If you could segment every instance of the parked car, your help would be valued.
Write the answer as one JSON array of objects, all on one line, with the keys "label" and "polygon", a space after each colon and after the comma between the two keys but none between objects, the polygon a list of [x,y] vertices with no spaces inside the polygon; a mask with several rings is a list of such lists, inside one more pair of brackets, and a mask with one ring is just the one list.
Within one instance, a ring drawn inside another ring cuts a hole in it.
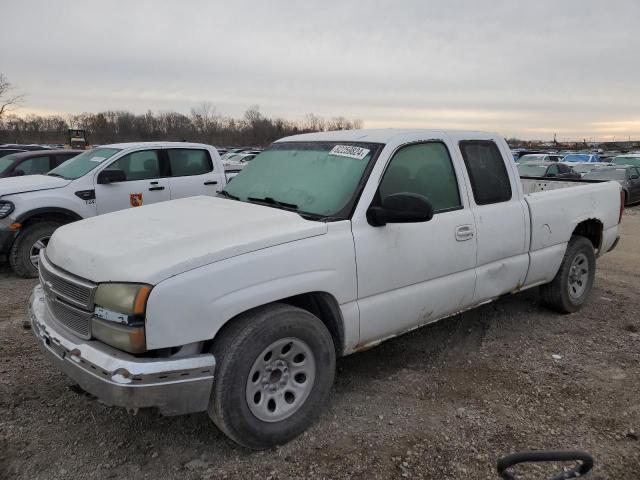
[{"label": "parked car", "polygon": [[535,154],[527,154],[522,156],[517,159],[517,163],[521,164],[532,162],[546,162],[550,161],[549,155],[545,153],[537,153]]},{"label": "parked car", "polygon": [[613,180],[618,182],[622,187],[624,194],[624,204],[629,205],[640,201],[640,167],[636,166],[611,166],[613,167],[600,168],[584,175],[583,180]]},{"label": "parked car", "polygon": [[560,179],[580,179],[581,175],[574,171],[572,167],[563,163],[546,161],[548,162],[527,162],[522,164],[518,164],[518,170],[520,177],[545,178],[554,177]]},{"label": "parked car", "polygon": [[542,162],[557,162],[562,161],[564,156],[560,154],[550,153],[538,153],[536,154],[527,154],[522,156],[518,158],[517,163]]},{"label": "parked car", "polygon": [[0,178],[12,177],[28,175],[44,174],[55,168],[71,158],[83,152],[82,150],[59,150],[49,150],[31,151],[11,154],[0,158]]},{"label": "parked car", "polygon": [[33,144],[3,144],[5,145],[0,145],[0,148],[10,148],[25,151],[48,150],[49,148],[45,146],[41,145]]},{"label": "parked car", "polygon": [[578,162],[583,163],[600,162],[600,158],[597,154],[577,153],[572,153],[564,156],[563,161],[567,163],[571,163]]},{"label": "parked car", "polygon": [[252,160],[258,155],[263,152],[259,151],[246,151],[248,152],[243,152],[232,157],[231,160],[242,163],[250,162]]},{"label": "parked car", "polygon": [[30,302],[32,328],[48,358],[85,390],[110,405],[129,407],[156,407],[165,414],[207,411],[215,424],[233,440],[254,450],[284,443],[303,432],[326,407],[334,376],[336,357],[371,348],[385,340],[516,291],[539,286],[545,303],[560,312],[575,312],[584,305],[593,285],[597,257],[616,247],[621,213],[621,187],[614,182],[588,183],[520,179],[506,142],[495,134],[436,130],[352,130],[299,135],[279,140],[244,168],[217,197],[188,198],[105,215],[63,226],[54,233],[45,251],[40,252],[40,282]]},{"label": "parked car", "polygon": [[605,163],[601,162],[597,163],[591,162],[584,163],[580,163],[576,162],[576,163],[569,164],[573,170],[582,176],[594,170],[600,169],[600,168],[612,165],[611,163]]},{"label": "parked car", "polygon": [[617,165],[632,165],[640,168],[640,154],[625,154],[621,155],[615,157],[612,162]]},{"label": "parked car", "polygon": [[4,157],[4,156],[16,153],[25,152],[26,150],[12,148],[8,148],[0,147],[0,158]]},{"label": "parked car", "polygon": [[144,142],[107,145],[82,153],[44,175],[0,179],[0,254],[8,256],[12,268],[16,274],[25,277],[37,277],[38,253],[47,243],[52,233],[61,225],[92,216],[173,199],[198,195],[216,195],[236,172],[227,173],[215,148],[208,145],[179,142]]}]

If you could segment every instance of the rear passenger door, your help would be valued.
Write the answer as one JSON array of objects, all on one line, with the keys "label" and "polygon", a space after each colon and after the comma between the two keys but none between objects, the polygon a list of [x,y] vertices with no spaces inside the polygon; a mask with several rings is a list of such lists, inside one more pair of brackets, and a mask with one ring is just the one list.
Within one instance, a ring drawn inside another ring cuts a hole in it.
[{"label": "rear passenger door", "polygon": [[479,303],[509,292],[524,283],[529,263],[527,247],[528,227],[524,201],[512,187],[518,179],[512,169],[507,169],[501,152],[494,140],[461,140],[459,144],[472,192],[470,199],[474,216],[477,241],[477,282],[474,303]]},{"label": "rear passenger door", "polygon": [[199,195],[208,195],[212,196],[219,192],[224,186],[224,172],[215,171],[213,160],[208,150],[195,148],[170,148],[163,151],[167,161],[170,192],[171,199],[181,198]]},{"label": "rear passenger door", "polygon": [[162,173],[160,155],[158,150],[143,150],[127,154],[111,163],[106,169],[125,171],[126,181],[104,184],[97,184],[97,173],[95,186],[97,213],[102,214],[124,209],[170,200],[170,193],[167,179],[162,177]]}]

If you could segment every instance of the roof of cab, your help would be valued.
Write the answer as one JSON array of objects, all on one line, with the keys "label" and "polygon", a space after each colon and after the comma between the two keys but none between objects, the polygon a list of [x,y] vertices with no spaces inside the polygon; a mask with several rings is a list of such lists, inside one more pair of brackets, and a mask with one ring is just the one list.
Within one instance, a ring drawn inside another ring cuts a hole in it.
[{"label": "roof of cab", "polygon": [[97,148],[113,148],[124,149],[142,147],[195,147],[216,148],[211,145],[199,143],[183,142],[159,141],[151,141],[149,142],[135,142],[121,143],[107,144],[101,145]]},{"label": "roof of cab", "polygon": [[302,134],[287,137],[277,140],[277,142],[296,141],[348,141],[357,142],[388,143],[397,136],[412,134],[417,134],[421,135],[430,134],[437,135],[448,134],[454,136],[463,136],[467,135],[471,137],[480,134],[484,137],[488,135],[497,136],[499,135],[487,132],[458,130],[438,129],[393,129],[372,129],[350,130],[343,130]]}]

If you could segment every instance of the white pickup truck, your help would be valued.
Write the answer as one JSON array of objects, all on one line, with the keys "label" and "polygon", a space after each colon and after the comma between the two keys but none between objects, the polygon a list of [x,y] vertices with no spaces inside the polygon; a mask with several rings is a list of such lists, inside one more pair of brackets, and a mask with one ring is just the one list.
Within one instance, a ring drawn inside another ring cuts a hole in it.
[{"label": "white pickup truck", "polygon": [[178,142],[138,142],[134,143],[107,145],[82,153],[54,169],[49,174],[0,179],[0,256],[8,257],[11,266],[17,275],[35,278],[40,250],[46,246],[53,231],[61,225],[113,211],[195,195],[215,195],[239,169],[225,168],[216,149],[209,145]]},{"label": "white pickup truck", "polygon": [[594,280],[596,258],[615,247],[622,210],[619,183],[521,181],[505,141],[497,135],[477,132],[414,130],[361,130],[299,135],[278,141],[247,166],[217,198],[194,197],[101,216],[64,226],[56,231],[40,259],[40,282],[30,302],[32,329],[52,361],[84,389],[111,405],[127,407],[157,407],[163,415],[207,411],[218,427],[237,443],[257,449],[284,443],[304,431],[326,405],[333,379],[336,358],[369,348],[389,338],[523,289],[539,286],[545,303],[560,312],[575,312],[586,302]]}]

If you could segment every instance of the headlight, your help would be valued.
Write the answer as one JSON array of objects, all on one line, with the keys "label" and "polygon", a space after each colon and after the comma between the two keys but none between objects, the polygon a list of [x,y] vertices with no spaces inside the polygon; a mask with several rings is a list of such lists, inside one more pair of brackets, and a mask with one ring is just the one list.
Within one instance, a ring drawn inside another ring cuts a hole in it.
[{"label": "headlight", "polygon": [[142,284],[118,283],[105,283],[99,285],[95,295],[94,301],[95,305],[118,313],[128,317],[138,315],[144,315],[146,307],[146,302],[151,290],[151,286]]},{"label": "headlight", "polygon": [[143,353],[146,349],[144,318],[147,300],[152,287],[144,284],[112,283],[105,283],[99,285],[94,298],[95,307],[92,325],[92,336],[107,344],[131,353]]},{"label": "headlight", "polygon": [[6,201],[0,201],[0,219],[5,218],[11,213],[12,213],[14,209],[14,205],[12,202]]}]

